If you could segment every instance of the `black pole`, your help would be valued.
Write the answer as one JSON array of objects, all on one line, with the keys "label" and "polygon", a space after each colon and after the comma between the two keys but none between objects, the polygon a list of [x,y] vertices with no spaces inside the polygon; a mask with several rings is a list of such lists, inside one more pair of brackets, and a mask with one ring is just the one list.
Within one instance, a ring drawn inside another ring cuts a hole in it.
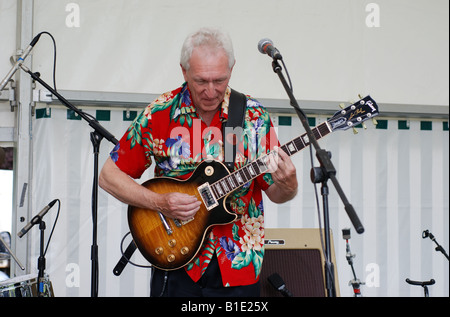
[{"label": "black pole", "polygon": [[335,288],[334,266],[331,260],[331,250],[330,243],[331,239],[330,235],[329,212],[328,197],[329,191],[327,183],[327,179],[322,182],[322,187],[321,191],[323,198],[324,227],[325,243],[325,272],[326,286],[328,297],[336,297]]},{"label": "black pole", "polygon": [[92,214],[93,230],[91,252],[91,297],[97,297],[98,295],[99,268],[98,257],[97,230],[97,226],[98,220],[97,221],[98,212],[98,170],[99,168],[98,161],[100,144],[103,137],[95,131],[90,133],[91,141],[93,146],[94,162],[94,172],[92,192]]},{"label": "black pole", "polygon": [[44,276],[46,265],[46,261],[44,253],[44,234],[46,227],[46,225],[44,221],[40,217],[39,221],[40,239],[40,254],[38,258],[38,267],[37,296],[40,297],[44,297]]}]

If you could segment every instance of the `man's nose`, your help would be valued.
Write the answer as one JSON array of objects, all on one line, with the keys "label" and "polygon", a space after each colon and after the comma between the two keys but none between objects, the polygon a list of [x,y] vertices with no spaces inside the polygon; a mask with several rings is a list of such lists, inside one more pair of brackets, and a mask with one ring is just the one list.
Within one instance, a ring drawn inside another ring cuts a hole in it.
[{"label": "man's nose", "polygon": [[206,95],[209,97],[213,97],[215,93],[216,89],[216,85],[215,85],[214,81],[211,81],[207,83],[206,90]]}]

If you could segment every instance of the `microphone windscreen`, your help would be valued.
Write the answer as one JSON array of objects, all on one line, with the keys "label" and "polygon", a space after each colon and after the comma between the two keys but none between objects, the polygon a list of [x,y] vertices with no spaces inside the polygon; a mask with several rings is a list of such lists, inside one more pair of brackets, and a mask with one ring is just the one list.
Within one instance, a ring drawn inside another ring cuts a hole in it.
[{"label": "microphone windscreen", "polygon": [[284,285],[285,285],[285,283],[282,278],[281,278],[279,274],[275,273],[268,277],[268,280],[273,287],[277,289],[278,289]]},{"label": "microphone windscreen", "polygon": [[259,52],[263,54],[267,53],[265,51],[265,47],[268,43],[269,44],[273,45],[273,43],[270,39],[266,38],[262,39],[261,39],[258,44],[258,50],[261,51]]}]

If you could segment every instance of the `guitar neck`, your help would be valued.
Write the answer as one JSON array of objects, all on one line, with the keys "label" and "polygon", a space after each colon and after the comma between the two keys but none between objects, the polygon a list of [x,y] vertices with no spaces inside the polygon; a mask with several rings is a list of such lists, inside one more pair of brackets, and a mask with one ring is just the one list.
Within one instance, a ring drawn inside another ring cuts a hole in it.
[{"label": "guitar neck", "polygon": [[[300,136],[281,146],[280,148],[286,153],[290,156],[302,150],[306,147],[310,145],[309,139],[308,135],[305,133]],[[317,140],[323,137],[332,132],[332,130],[328,122],[324,122],[315,128],[312,129],[312,133]]]},{"label": "guitar neck", "polygon": [[[268,162],[272,151],[245,166],[210,185],[216,198],[219,199],[227,195],[236,190],[248,182],[268,171]],[[302,150],[310,145],[308,136],[306,133],[279,147],[290,156]],[[332,132],[332,130],[328,122],[324,122],[312,130],[314,136],[317,140]]]}]

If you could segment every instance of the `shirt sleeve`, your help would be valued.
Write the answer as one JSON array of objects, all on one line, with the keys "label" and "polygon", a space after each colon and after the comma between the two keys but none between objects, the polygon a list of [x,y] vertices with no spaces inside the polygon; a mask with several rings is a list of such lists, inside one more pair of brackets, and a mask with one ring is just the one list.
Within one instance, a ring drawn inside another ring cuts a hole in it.
[{"label": "shirt sleeve", "polygon": [[[278,140],[276,132],[270,119],[269,118],[270,125],[269,129],[269,133],[266,134],[265,141],[266,142],[265,151],[267,153],[273,150],[274,146],[279,146],[280,144]],[[267,190],[268,187],[274,183],[271,173],[265,173],[256,178],[256,181],[260,187],[263,191]]]},{"label": "shirt sleeve", "polygon": [[144,172],[152,163],[151,158],[152,152],[146,138],[142,137],[144,133],[149,135],[149,125],[150,123],[146,115],[145,116],[145,109],[135,120],[130,126],[122,137],[119,142],[111,152],[110,156],[117,166],[120,169],[132,178],[140,178]]},{"label": "shirt sleeve", "polygon": [[[264,154],[266,154],[273,150],[274,146],[280,146],[280,144],[274,127],[269,114],[265,108],[260,104],[260,113],[259,120],[261,120],[261,128],[258,129],[257,133],[260,135],[265,134],[263,139],[259,145],[259,150],[258,157]],[[265,173],[256,178],[255,180],[260,188],[264,191],[271,185],[274,183],[271,173]]]}]

